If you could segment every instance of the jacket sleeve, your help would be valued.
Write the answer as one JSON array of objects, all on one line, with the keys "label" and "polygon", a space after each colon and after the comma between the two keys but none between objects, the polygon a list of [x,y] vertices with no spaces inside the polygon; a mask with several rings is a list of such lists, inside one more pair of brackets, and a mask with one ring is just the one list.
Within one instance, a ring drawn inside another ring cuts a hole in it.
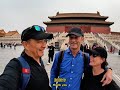
[{"label": "jacket sleeve", "polygon": [[58,77],[57,74],[58,67],[57,66],[59,53],[56,53],[55,55],[53,64],[51,69],[50,76],[50,82],[52,89],[52,90],[56,90],[56,85],[55,87],[56,82],[54,82],[54,79]]},{"label": "jacket sleeve", "polygon": [[19,83],[21,74],[21,67],[20,62],[16,59],[15,58],[11,60],[10,61],[6,66],[3,73],[0,75],[0,90],[18,90]]}]

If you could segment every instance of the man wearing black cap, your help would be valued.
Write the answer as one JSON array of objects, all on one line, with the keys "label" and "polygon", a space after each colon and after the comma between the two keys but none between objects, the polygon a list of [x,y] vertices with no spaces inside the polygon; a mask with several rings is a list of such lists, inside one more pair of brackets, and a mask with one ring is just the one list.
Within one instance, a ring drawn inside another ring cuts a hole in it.
[{"label": "man wearing black cap", "polygon": [[7,65],[3,73],[0,77],[0,90],[50,90],[49,84],[49,80],[45,69],[42,61],[41,58],[43,56],[45,47],[46,47],[46,40],[48,39],[52,39],[53,37],[53,35],[45,32],[45,29],[43,27],[36,25],[32,25],[34,26],[29,27],[22,32],[21,38],[22,44],[24,48],[24,50],[19,58],[13,58]]},{"label": "man wearing black cap", "polygon": [[[75,27],[71,29],[70,30],[67,35],[68,37],[69,35],[69,48],[64,51],[62,61],[60,65],[60,69],[58,66],[59,61],[58,61],[60,54],[60,52],[56,53],[55,56],[53,64],[51,70],[50,82],[51,81],[52,90],[56,90],[56,86],[60,86],[57,88],[60,90],[80,90],[80,88],[81,80],[84,69],[84,59],[82,51],[80,50],[80,46],[84,40],[84,35],[81,29],[76,27]],[[104,81],[104,84],[109,83],[112,79],[112,75],[110,70],[109,70],[106,75],[105,78],[106,76],[106,81]],[[58,82],[58,84],[55,83]],[[88,54],[87,56],[89,56]],[[87,64],[89,64],[88,62]],[[59,74],[58,72],[59,70]],[[58,78],[59,76],[59,80]]]}]

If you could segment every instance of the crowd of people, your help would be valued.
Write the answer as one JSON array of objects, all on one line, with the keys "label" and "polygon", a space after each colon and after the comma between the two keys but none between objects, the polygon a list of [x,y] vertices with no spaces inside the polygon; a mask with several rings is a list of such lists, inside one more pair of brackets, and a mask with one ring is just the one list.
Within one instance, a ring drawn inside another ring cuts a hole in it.
[{"label": "crowd of people", "polygon": [[11,50],[12,46],[15,50],[16,49],[17,43],[13,42],[15,43],[2,43],[1,41],[0,46],[2,48],[10,48]]},{"label": "crowd of people", "polygon": [[[21,41],[24,48],[23,52],[21,53],[20,57],[11,59],[9,62],[6,66],[3,73],[0,76],[0,90],[120,90],[119,86],[112,80],[112,69],[108,67],[107,66],[107,53],[105,49],[101,47],[96,46],[90,50],[88,49],[88,45],[85,46],[84,50],[81,50],[81,46],[84,40],[84,34],[80,28],[74,27],[70,29],[66,37],[70,38],[69,39],[69,47],[65,50],[64,51],[60,51],[54,54],[54,47],[52,42],[51,45],[47,47],[49,49],[48,58],[49,56],[48,62],[49,64],[52,60],[53,62],[50,74],[50,85],[49,83],[49,79],[46,71],[44,65],[43,61],[41,57],[44,55],[44,51],[46,47],[48,39],[52,39],[54,35],[50,33],[46,33],[45,29],[41,26],[37,25],[32,25],[34,26],[29,27],[24,30],[23,31],[21,35]],[[84,53],[84,51],[86,52],[88,53]]]}]

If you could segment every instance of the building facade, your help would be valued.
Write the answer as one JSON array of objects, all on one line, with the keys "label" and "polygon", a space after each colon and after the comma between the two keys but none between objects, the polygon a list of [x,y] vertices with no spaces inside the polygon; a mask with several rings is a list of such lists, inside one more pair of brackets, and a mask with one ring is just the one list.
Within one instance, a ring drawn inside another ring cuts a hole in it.
[{"label": "building facade", "polygon": [[[4,30],[1,30],[0,35],[0,43],[6,43],[4,44],[12,43],[10,44],[16,43],[17,44],[21,44],[21,35],[17,32],[19,31],[10,31],[6,33]],[[3,32],[4,32],[4,33],[3,34]]]},{"label": "building facade", "polygon": [[78,27],[82,29],[84,33],[85,32],[101,33],[103,33],[107,34],[111,32],[110,25],[114,24],[114,22],[109,22],[105,20],[109,17],[107,16],[101,16],[99,12],[95,13],[61,13],[57,12],[56,15],[57,16],[51,16],[47,17],[52,21],[44,22],[42,22],[48,26],[46,28],[47,32],[67,32],[70,28],[74,27]]}]

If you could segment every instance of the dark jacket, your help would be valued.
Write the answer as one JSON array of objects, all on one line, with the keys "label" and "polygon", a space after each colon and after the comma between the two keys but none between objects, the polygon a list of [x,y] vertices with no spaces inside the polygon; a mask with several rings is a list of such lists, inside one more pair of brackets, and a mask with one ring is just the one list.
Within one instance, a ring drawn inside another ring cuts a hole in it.
[{"label": "dark jacket", "polygon": [[102,82],[99,81],[101,81],[103,76],[106,72],[105,70],[103,73],[102,73],[98,75],[94,76],[93,77],[92,70],[91,71],[90,69],[86,71],[84,75],[85,75],[81,83],[81,90],[120,90],[119,86],[116,84],[114,80],[112,80],[110,84],[103,86],[102,87]]},{"label": "dark jacket", "polygon": [[49,52],[50,53],[47,55],[52,56],[54,55],[54,48],[56,47],[52,46],[48,46]]},{"label": "dark jacket", "polygon": [[[33,59],[33,58],[28,56],[28,55],[23,52],[22,55],[28,63],[30,67],[31,73],[30,79],[27,86],[26,85],[26,90],[49,90],[49,81],[46,71],[43,66],[44,65],[40,65],[34,60]],[[0,90],[18,90],[20,84],[21,76],[21,72],[22,68],[19,61],[15,58],[11,60],[10,61],[5,68],[4,72],[3,73],[0,77]]]}]

